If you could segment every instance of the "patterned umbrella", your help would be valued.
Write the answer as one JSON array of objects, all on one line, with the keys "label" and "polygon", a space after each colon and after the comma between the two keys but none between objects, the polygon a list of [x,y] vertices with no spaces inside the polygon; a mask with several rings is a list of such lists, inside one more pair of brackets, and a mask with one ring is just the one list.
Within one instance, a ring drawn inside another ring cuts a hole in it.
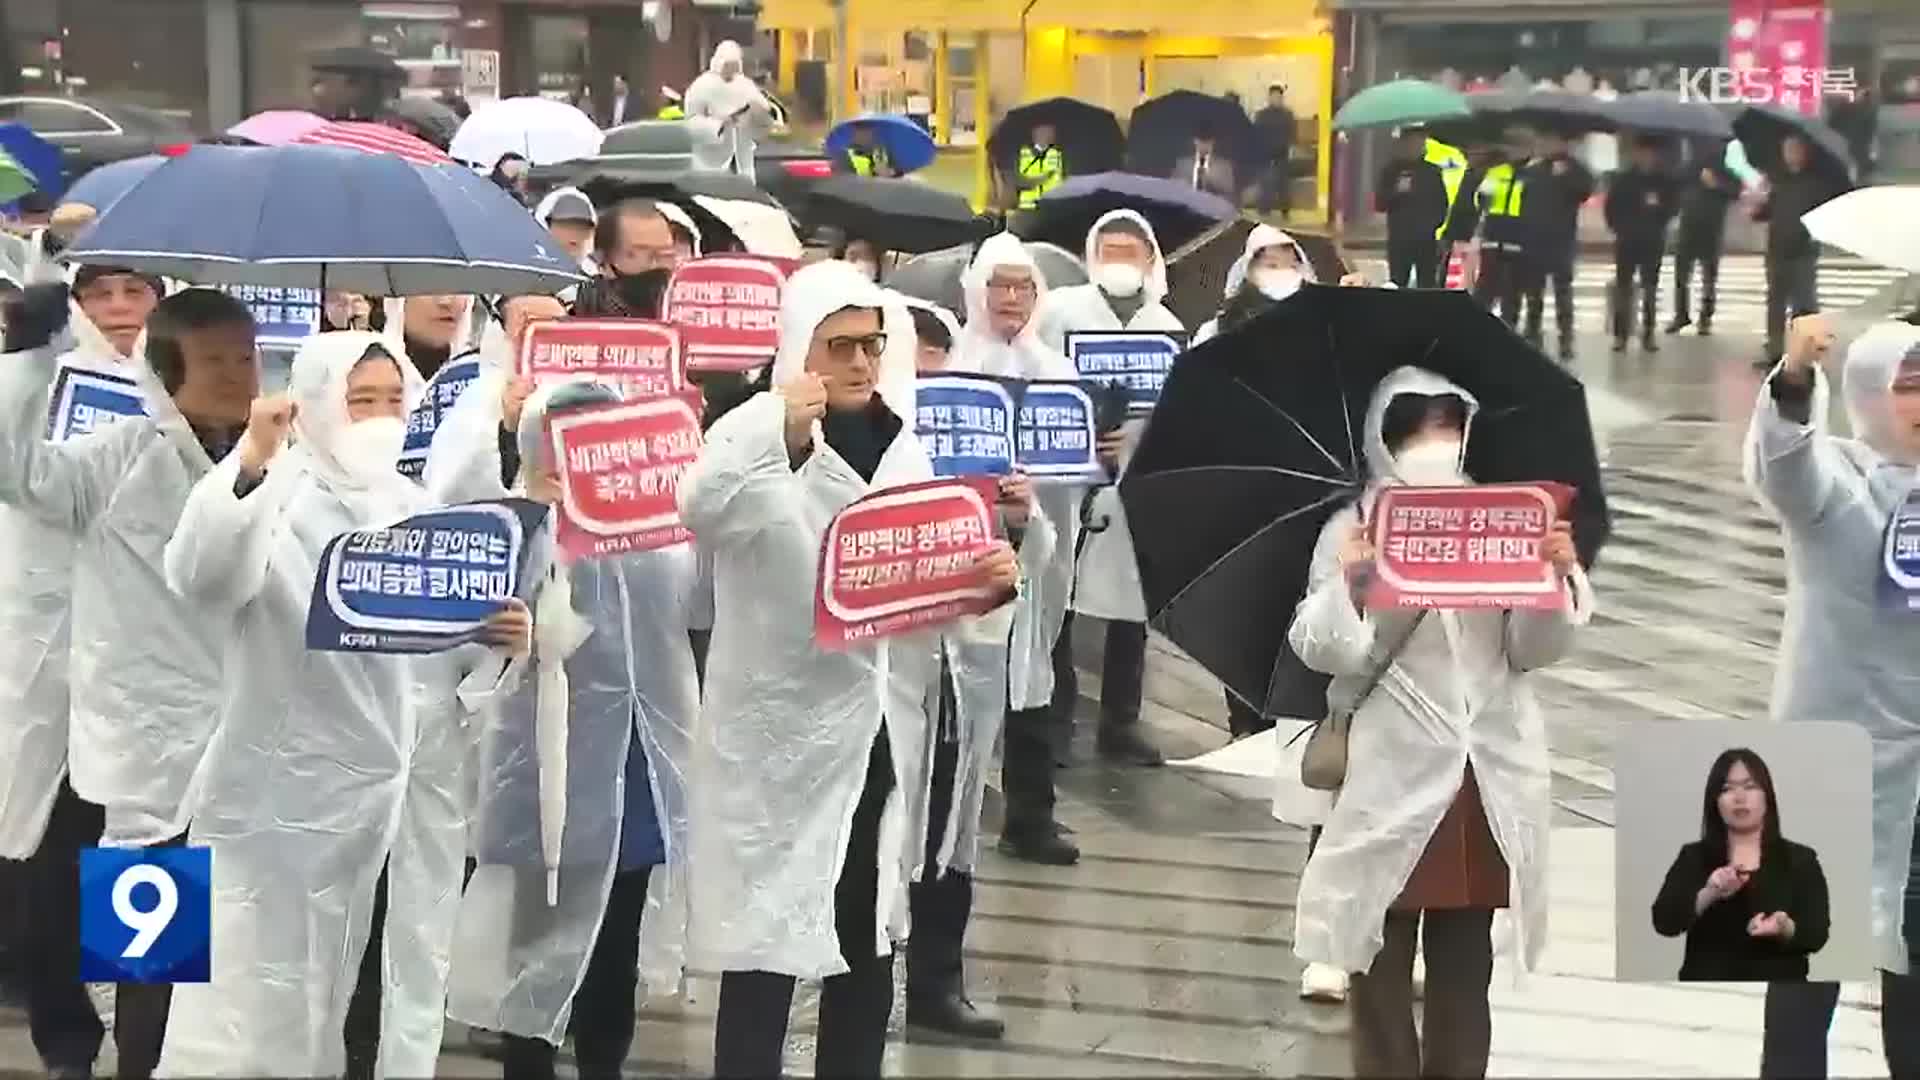
[{"label": "patterned umbrella", "polygon": [[356,121],[332,121],[312,130],[294,140],[297,144],[338,146],[367,153],[392,155],[414,164],[431,166],[453,163],[453,159],[446,153],[419,138],[384,124]]}]

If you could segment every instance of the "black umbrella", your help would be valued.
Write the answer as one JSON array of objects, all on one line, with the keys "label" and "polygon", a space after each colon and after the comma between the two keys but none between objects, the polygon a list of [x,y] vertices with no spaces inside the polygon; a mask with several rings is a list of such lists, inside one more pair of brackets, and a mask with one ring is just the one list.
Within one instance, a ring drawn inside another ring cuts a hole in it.
[{"label": "black umbrella", "polygon": [[1033,210],[1021,215],[1015,229],[1023,239],[1048,241],[1075,251],[1084,246],[1089,231],[1101,216],[1116,209],[1132,209],[1147,219],[1164,251],[1171,253],[1221,223],[1238,215],[1237,207],[1218,196],[1174,181],[1130,173],[1106,173],[1073,177],[1040,198]]},{"label": "black umbrella", "polygon": [[1810,148],[1810,168],[1827,179],[1834,186],[1836,195],[1854,187],[1854,164],[1845,138],[1821,120],[1770,103],[1747,105],[1732,122],[1733,134],[1740,140],[1751,166],[1770,177],[1778,177],[1784,170],[1781,145],[1789,135],[1801,138]]},{"label": "black umbrella", "polygon": [[406,73],[392,56],[365,46],[346,46],[322,50],[310,55],[309,66],[312,71],[354,75],[367,75],[389,80],[404,81]]},{"label": "black umbrella", "polygon": [[867,239],[890,251],[921,253],[979,241],[996,230],[993,222],[974,213],[965,199],[914,180],[844,175],[821,180],[809,191],[804,216],[808,225],[827,225],[839,229],[851,238]]},{"label": "black umbrella", "polygon": [[1721,110],[1707,102],[1681,100],[1675,93],[1649,90],[1631,93],[1610,102],[1601,102],[1602,109],[1615,120],[1618,126],[1641,134],[1725,140],[1733,137],[1731,124]]},{"label": "black umbrella", "polygon": [[1035,127],[1042,124],[1053,125],[1069,176],[1117,170],[1123,162],[1126,141],[1116,117],[1107,110],[1077,99],[1061,97],[1033,102],[1010,110],[991,133],[987,145],[989,156],[998,167],[1009,170],[1015,167],[1020,149],[1029,144]]},{"label": "black umbrella", "polygon": [[1168,177],[1181,157],[1192,153],[1195,135],[1209,135],[1214,139],[1217,149],[1247,169],[1257,164],[1259,141],[1252,121],[1240,104],[1218,96],[1187,90],[1177,90],[1144,102],[1133,110],[1128,123],[1127,148],[1128,170],[1154,177]]},{"label": "black umbrella", "polygon": [[[696,172],[661,174],[648,166],[631,167],[619,162],[608,162],[601,158],[570,163],[565,168],[570,175],[570,183],[585,192],[598,206],[619,197],[648,197],[678,200],[696,195],[714,198],[753,202],[780,208],[781,203],[747,178],[732,173]],[[538,179],[547,171],[537,168],[533,173]]]},{"label": "black umbrella", "polygon": [[1499,127],[1518,125],[1556,132],[1569,136],[1618,130],[1619,124],[1608,110],[1606,102],[1590,95],[1544,90],[1489,90],[1466,95],[1469,106],[1488,126]]},{"label": "black umbrella", "polygon": [[1481,482],[1560,481],[1576,488],[1572,522],[1583,561],[1591,563],[1609,533],[1609,519],[1583,386],[1462,292],[1442,290],[1389,290],[1309,286],[1247,325],[1204,344],[1178,359],[1120,487],[1152,623],[1244,700],[1274,715],[1319,716],[1325,709],[1324,684],[1292,658],[1285,641],[1320,531],[1333,512],[1352,501],[1368,480],[1362,436],[1373,390],[1385,375],[1402,366],[1419,366],[1445,377],[1478,398],[1467,453],[1468,472]]},{"label": "black umbrella", "polygon": [[462,121],[452,108],[434,99],[415,95],[402,97],[392,104],[387,120],[415,134],[420,138],[444,151],[448,148]]},{"label": "black umbrella", "polygon": [[[1169,291],[1163,303],[1187,326],[1197,326],[1219,315],[1225,301],[1224,289],[1232,266],[1244,253],[1247,237],[1261,223],[1243,216],[1221,224],[1191,242],[1167,253]],[[1286,231],[1311,270],[1314,281],[1329,284],[1338,283],[1350,270],[1333,238],[1290,226]]]}]

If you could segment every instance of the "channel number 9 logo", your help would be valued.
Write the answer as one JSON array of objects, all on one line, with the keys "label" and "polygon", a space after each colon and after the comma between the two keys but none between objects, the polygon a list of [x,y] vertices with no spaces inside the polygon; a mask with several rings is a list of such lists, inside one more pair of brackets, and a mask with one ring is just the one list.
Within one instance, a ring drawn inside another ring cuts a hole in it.
[{"label": "channel number 9 logo", "polygon": [[80,852],[81,913],[81,980],[89,982],[179,983],[206,982],[210,977],[210,850],[205,848],[166,847],[146,849],[96,848]]}]

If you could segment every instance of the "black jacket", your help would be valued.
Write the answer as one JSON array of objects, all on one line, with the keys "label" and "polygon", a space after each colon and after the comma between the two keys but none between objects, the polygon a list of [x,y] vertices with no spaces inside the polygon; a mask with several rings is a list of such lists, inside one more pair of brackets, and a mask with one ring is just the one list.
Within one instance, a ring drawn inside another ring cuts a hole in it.
[{"label": "black jacket", "polygon": [[1296,133],[1296,119],[1291,110],[1283,106],[1268,105],[1260,109],[1253,118],[1258,135],[1261,149],[1271,161],[1284,165],[1288,160]]},{"label": "black jacket", "polygon": [[[1742,183],[1719,155],[1707,160],[1689,163],[1681,174],[1680,229],[1686,235],[1703,237],[1720,235],[1723,231],[1729,206],[1738,198],[1742,190]],[[1712,178],[1711,186],[1703,177],[1703,173]]]},{"label": "black jacket", "polygon": [[1812,209],[1841,193],[1835,185],[1811,170],[1798,173],[1783,172],[1769,177],[1770,191],[1755,218],[1768,224],[1768,258],[1787,258],[1809,256],[1817,253],[1817,246],[1801,222],[1802,217]]},{"label": "black jacket", "polygon": [[1678,210],[1677,185],[1673,177],[1663,172],[1629,169],[1615,174],[1610,184],[1605,203],[1605,221],[1616,237],[1616,247],[1633,252],[1649,252],[1664,249],[1666,226]]},{"label": "black jacket", "polygon": [[1490,163],[1469,164],[1456,191],[1443,240],[1447,245],[1469,242],[1473,237],[1478,227],[1480,215],[1476,197],[1479,186],[1485,178]]},{"label": "black jacket", "polygon": [[[1683,981],[1805,981],[1808,975],[1810,956],[1826,946],[1830,931],[1829,888],[1814,849],[1785,840],[1779,853],[1767,852],[1759,869],[1740,891],[1694,915],[1695,898],[1719,863],[1698,840],[1681,847],[1652,906],[1653,928],[1664,937],[1686,936],[1684,960],[1677,977]],[[1795,937],[1786,942],[1749,936],[1747,926],[1754,915],[1785,911],[1795,924]]]},{"label": "black jacket", "polygon": [[1438,167],[1429,161],[1397,159],[1388,162],[1380,172],[1375,191],[1376,207],[1387,215],[1390,245],[1422,241],[1433,244],[1440,226],[1446,217],[1448,205],[1444,179]]},{"label": "black jacket", "polygon": [[1528,162],[1521,170],[1524,186],[1522,217],[1528,231],[1527,252],[1544,265],[1557,266],[1571,261],[1575,253],[1578,220],[1581,207],[1594,192],[1595,182],[1592,172],[1570,155],[1558,155]]}]

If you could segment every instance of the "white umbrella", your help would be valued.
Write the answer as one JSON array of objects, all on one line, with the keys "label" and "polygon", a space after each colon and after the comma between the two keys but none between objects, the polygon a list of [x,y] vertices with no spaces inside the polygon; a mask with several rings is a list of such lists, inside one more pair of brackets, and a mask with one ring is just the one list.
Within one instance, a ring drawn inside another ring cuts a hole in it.
[{"label": "white umbrella", "polygon": [[488,172],[508,153],[519,154],[535,166],[557,164],[598,155],[604,134],[585,113],[565,102],[536,97],[516,97],[485,104],[474,110],[456,133],[449,147],[450,156]]},{"label": "white umbrella", "polygon": [[1834,198],[1804,215],[1802,222],[1814,238],[1880,265],[1920,274],[1920,186],[1887,186],[1861,187]]},{"label": "white umbrella", "polygon": [[554,562],[536,600],[534,627],[534,654],[539,666],[536,694],[536,744],[542,847],[546,873],[546,896],[549,906],[557,905],[567,800],[569,688],[564,663],[589,635],[590,627],[572,607],[570,578],[564,563]]},{"label": "white umbrella", "polygon": [[693,201],[723,222],[752,254],[778,258],[800,259],[804,252],[786,210],[760,202],[693,195]]}]

